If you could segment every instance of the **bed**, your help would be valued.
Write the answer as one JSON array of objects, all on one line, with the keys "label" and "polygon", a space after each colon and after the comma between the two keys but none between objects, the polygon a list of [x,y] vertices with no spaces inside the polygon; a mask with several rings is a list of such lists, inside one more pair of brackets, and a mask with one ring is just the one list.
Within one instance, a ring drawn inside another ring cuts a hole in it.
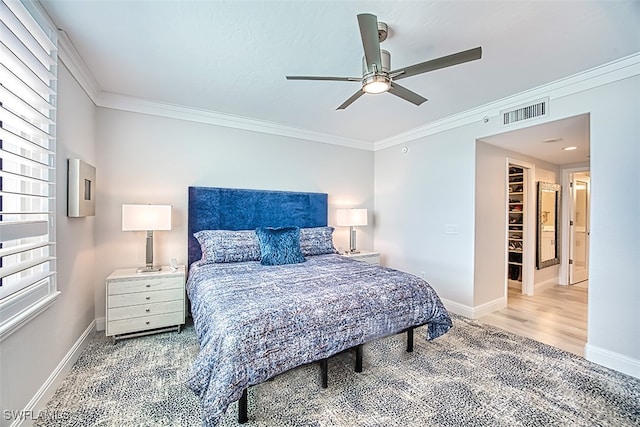
[{"label": "bed", "polygon": [[201,399],[204,426],[215,426],[231,403],[239,400],[239,422],[246,421],[247,388],[303,364],[320,361],[323,368],[323,386],[326,386],[326,359],[350,348],[357,348],[356,363],[361,363],[361,345],[374,339],[405,331],[411,331],[410,346],[414,326],[426,325],[426,339],[433,339],[447,332],[452,325],[450,317],[434,290],[422,279],[399,271],[350,259],[336,253],[331,240],[332,228],[327,226],[327,194],[308,193],[189,187],[189,273],[187,288],[195,330],[200,343],[200,351],[193,365],[187,384]]}]

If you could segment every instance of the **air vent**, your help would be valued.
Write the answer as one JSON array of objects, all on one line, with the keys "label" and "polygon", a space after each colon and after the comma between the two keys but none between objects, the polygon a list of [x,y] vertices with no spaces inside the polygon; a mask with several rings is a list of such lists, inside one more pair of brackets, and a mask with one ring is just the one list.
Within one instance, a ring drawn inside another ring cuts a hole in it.
[{"label": "air vent", "polygon": [[502,110],[500,113],[503,118],[503,125],[507,125],[535,118],[546,116],[548,113],[548,108],[549,98],[536,101],[507,110]]}]

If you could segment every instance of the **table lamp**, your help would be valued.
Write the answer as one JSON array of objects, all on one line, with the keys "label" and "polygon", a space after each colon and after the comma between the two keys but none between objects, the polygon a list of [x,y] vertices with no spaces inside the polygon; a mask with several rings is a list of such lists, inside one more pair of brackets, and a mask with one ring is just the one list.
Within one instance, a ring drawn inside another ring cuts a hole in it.
[{"label": "table lamp", "polygon": [[337,226],[350,226],[350,253],[359,253],[356,248],[356,233],[355,226],[365,226],[368,224],[367,219],[367,209],[358,209],[352,208],[348,209],[337,209]]},{"label": "table lamp", "polygon": [[164,230],[171,230],[172,226],[171,219],[171,205],[131,204],[122,204],[122,231],[147,231],[146,244],[146,266],[137,268],[139,273],[155,272],[160,271],[160,267],[153,267],[153,231]]}]

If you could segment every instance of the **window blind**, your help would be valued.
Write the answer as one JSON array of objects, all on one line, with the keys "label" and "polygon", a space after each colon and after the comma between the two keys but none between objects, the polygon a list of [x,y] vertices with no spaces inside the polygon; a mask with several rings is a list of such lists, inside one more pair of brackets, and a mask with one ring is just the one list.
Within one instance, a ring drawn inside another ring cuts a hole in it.
[{"label": "window blind", "polygon": [[22,324],[50,304],[57,295],[55,276],[55,158],[57,47],[56,33],[35,2],[12,0],[0,0],[0,115],[0,339]]}]

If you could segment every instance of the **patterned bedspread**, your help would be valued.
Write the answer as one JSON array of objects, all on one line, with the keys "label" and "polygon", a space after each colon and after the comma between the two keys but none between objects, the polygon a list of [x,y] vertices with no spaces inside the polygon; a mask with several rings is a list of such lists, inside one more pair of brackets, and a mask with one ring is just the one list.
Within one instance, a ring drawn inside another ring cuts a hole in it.
[{"label": "patterned bedspread", "polygon": [[276,266],[263,266],[258,262],[192,265],[187,284],[196,333],[200,343],[200,352],[192,367],[188,385],[201,399],[203,411],[203,426],[215,426],[231,402],[240,399],[243,389],[298,366],[325,358],[357,345],[401,331],[411,326],[428,324],[426,339],[433,339],[447,332],[452,325],[450,317],[433,289],[422,279],[402,272],[332,254],[308,257],[305,263]]}]

